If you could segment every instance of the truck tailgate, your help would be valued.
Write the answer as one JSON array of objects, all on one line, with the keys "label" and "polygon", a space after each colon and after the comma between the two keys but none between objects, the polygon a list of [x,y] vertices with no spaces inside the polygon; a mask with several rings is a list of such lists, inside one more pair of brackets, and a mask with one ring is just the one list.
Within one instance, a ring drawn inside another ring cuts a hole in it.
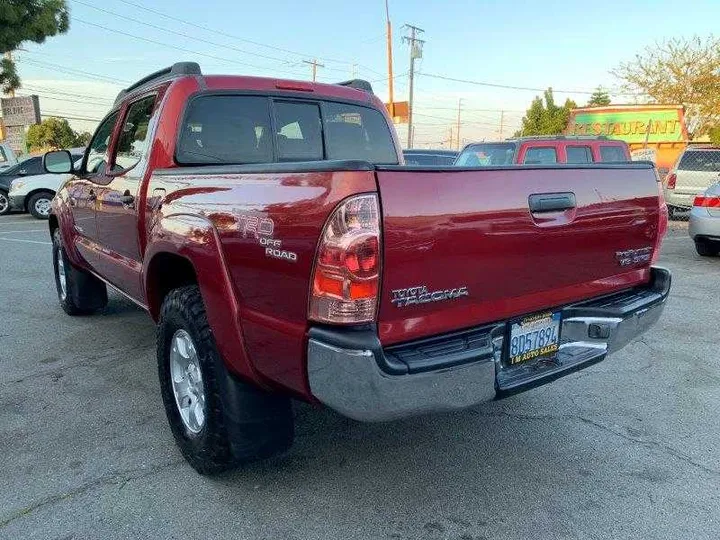
[{"label": "truck tailgate", "polygon": [[653,167],[641,163],[566,167],[517,167],[498,169],[452,169],[434,170],[400,167],[379,167],[376,172],[383,215],[384,271],[378,320],[380,341],[387,345],[502,320],[624,289],[647,281],[658,237],[663,231],[657,178]]}]

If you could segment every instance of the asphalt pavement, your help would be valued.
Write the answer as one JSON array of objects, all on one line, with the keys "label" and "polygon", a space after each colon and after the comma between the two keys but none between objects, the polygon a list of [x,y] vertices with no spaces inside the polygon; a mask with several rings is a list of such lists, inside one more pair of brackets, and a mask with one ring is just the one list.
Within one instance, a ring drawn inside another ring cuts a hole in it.
[{"label": "asphalt pavement", "polygon": [[641,339],[596,366],[532,391],[465,411],[383,424],[360,424],[328,411],[299,403],[296,407],[297,442],[289,453],[215,478],[198,476],[185,462],[174,444],[161,404],[154,353],[154,325],[148,316],[115,293],[104,311],[91,317],[68,318],[58,306],[51,270],[50,243],[45,222],[16,214],[0,217],[0,457],[0,538],[7,539],[333,539],[533,539],[718,538],[720,527],[720,361],[718,333],[720,309],[720,259],[698,258],[682,224],[676,224],[664,244],[662,263],[674,272],[674,288],[661,322]]}]

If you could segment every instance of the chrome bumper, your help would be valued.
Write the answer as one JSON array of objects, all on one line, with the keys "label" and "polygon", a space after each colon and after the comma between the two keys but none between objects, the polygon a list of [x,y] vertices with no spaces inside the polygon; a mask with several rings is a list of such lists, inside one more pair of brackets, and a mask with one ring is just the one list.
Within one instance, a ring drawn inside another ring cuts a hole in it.
[{"label": "chrome bumper", "polygon": [[[454,354],[453,361],[466,356],[464,363],[443,365],[443,357],[431,358],[432,369],[427,362],[393,370],[399,366],[398,357],[414,358],[418,355],[402,355],[395,352],[393,347],[383,349],[371,332],[360,332],[349,335],[335,330],[311,329],[308,347],[308,374],[311,391],[318,400],[343,415],[362,421],[386,421],[414,415],[459,409],[517,393],[546,383],[602,360],[609,354],[619,350],[644,332],[658,320],[664,308],[671,284],[670,271],[653,267],[651,283],[647,286],[562,308],[563,316],[560,351],[553,358],[512,366],[503,361],[507,321],[448,336],[454,345],[464,343],[474,345],[463,355]],[[442,336],[433,339],[438,343],[437,351],[448,350]],[[433,347],[423,340],[423,351]],[[409,352],[413,344],[400,346]],[[472,340],[462,337],[472,332]]]}]

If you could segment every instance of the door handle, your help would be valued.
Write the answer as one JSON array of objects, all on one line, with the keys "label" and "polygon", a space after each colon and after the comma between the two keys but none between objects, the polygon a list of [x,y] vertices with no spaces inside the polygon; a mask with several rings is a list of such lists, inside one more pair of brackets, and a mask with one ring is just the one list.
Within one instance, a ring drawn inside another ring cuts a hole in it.
[{"label": "door handle", "polygon": [[134,202],[134,196],[127,194],[120,197],[120,200],[123,205],[132,205]]},{"label": "door handle", "polygon": [[538,194],[530,195],[528,199],[530,212],[535,213],[554,212],[576,208],[576,199],[575,194],[571,192],[566,193],[556,193]]},{"label": "door handle", "polygon": [[95,201],[97,198],[97,196],[94,190],[90,190],[88,196],[88,200],[91,201]]}]

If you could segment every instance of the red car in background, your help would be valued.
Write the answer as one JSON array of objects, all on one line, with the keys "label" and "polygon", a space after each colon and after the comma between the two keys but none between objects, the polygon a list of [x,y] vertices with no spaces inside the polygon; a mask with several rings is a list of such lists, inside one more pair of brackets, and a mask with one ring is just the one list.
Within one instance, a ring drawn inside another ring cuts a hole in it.
[{"label": "red car in background", "polygon": [[471,143],[464,148],[454,163],[455,166],[474,167],[520,164],[545,164],[568,163],[574,164],[620,162],[632,161],[628,146],[624,141],[609,139],[605,137],[585,137],[543,136],[541,137],[525,137],[495,142],[485,142]]}]

